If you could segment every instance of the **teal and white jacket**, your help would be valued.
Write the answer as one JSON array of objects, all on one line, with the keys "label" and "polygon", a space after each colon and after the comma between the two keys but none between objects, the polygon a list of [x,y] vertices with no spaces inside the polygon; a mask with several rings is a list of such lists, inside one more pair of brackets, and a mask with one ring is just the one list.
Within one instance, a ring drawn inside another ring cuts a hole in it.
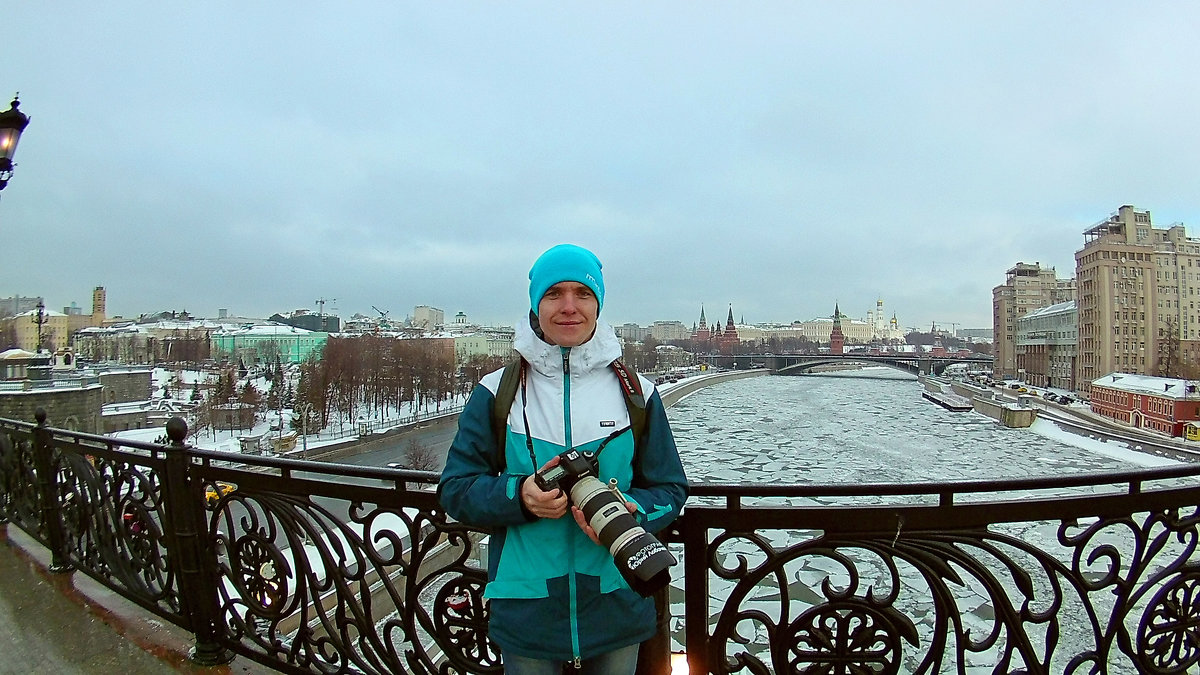
[{"label": "teal and white jacket", "polygon": [[[624,496],[638,507],[637,520],[649,533],[659,531],[677,517],[687,497],[688,485],[659,394],[650,380],[640,379],[647,402],[647,426],[636,453],[624,394],[610,363],[621,356],[621,347],[610,326],[600,320],[590,341],[573,348],[563,348],[543,342],[526,322],[518,322],[514,346],[528,363],[524,396],[520,386],[509,412],[503,473],[496,474],[498,448],[491,427],[492,409],[502,371],[490,372],[476,387],[463,410],[438,488],[441,503],[451,518],[492,531],[485,598],[490,599],[489,634],[503,650],[531,658],[571,660],[584,659],[648,639],[656,630],[654,602],[632,591],[618,572],[607,549],[590,541],[568,513],[559,519],[538,519],[523,508],[519,496],[521,481],[568,447],[591,451],[617,430],[624,429],[599,452],[599,478],[606,483],[613,477]],[[535,458],[531,462],[526,436],[532,437]]]}]

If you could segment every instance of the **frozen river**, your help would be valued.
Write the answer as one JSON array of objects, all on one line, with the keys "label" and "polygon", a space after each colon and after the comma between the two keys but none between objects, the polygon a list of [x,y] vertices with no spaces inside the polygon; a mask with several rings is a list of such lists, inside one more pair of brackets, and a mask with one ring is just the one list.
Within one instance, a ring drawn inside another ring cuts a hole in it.
[{"label": "frozen river", "polygon": [[[1043,477],[1137,469],[1175,462],[1132,450],[1122,443],[1098,441],[1065,432],[1052,422],[1040,419],[1029,429],[1008,429],[975,412],[950,412],[924,399],[916,378],[885,367],[803,377],[769,376],[728,381],[693,393],[668,411],[689,479],[694,483],[846,484]],[[895,606],[913,620],[918,642],[904,646],[899,672],[915,672],[920,659],[935,645],[940,620],[928,581],[903,553],[892,560],[852,546],[840,549],[846,559],[802,547],[820,532],[789,530],[758,530],[755,535],[770,543],[784,560],[777,578],[788,582],[787,596],[767,578],[752,589],[735,590],[735,580],[708,573],[709,611],[712,623],[736,611],[746,612],[737,627],[745,641],[721,643],[726,655],[743,652],[774,666],[771,636],[795,617],[824,603],[819,591],[827,582],[838,588],[848,587],[847,564],[862,578],[861,590],[901,588]],[[1060,649],[1048,672],[1062,673],[1066,660],[1095,646],[1093,629],[1078,596],[1011,544],[988,547],[963,544],[958,547],[972,562],[955,567],[966,581],[939,586],[957,609],[956,618],[969,635],[987,635],[996,630],[995,597],[1042,607],[1060,596],[1063,605],[1055,639]],[[953,635],[936,672],[992,673],[1002,656],[1006,634],[989,647],[959,655]],[[1058,548],[1056,521],[992,525],[994,533],[1037,545],[1066,565],[1071,551]],[[737,534],[713,550],[714,559],[727,569],[768,567],[761,540]],[[684,601],[678,573],[672,588],[672,635],[675,647],[682,650]],[[1106,533],[1102,542],[1129,559],[1132,539],[1125,529]],[[1011,556],[1018,566],[1028,564],[1030,588],[1013,586],[1014,571],[995,552]],[[1120,675],[1137,671],[1114,647],[1105,673]],[[1101,618],[1113,611],[1112,591],[1101,591],[1092,599]],[[1033,642],[1044,647],[1040,626],[1028,627]],[[1169,544],[1169,560],[1183,544]],[[979,579],[1002,580],[999,585],[984,585]]]},{"label": "frozen river", "polygon": [[[695,482],[808,483],[891,482],[1017,478],[1132,469],[1173,463],[1167,460],[1133,451],[1118,443],[1104,443],[1065,432],[1051,422],[1039,420],[1030,429],[1009,429],[976,412],[951,412],[921,397],[922,388],[913,377],[887,367],[808,376],[768,376],[730,381],[694,392],[667,411],[688,475]],[[781,466],[796,467],[791,471],[779,471]]]}]

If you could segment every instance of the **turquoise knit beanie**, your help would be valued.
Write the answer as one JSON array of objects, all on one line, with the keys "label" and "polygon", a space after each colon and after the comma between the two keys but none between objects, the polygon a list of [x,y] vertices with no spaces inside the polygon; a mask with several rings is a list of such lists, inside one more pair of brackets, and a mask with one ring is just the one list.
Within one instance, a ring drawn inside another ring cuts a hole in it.
[{"label": "turquoise knit beanie", "polygon": [[538,313],[540,301],[550,287],[562,281],[573,281],[583,284],[592,290],[598,301],[598,310],[603,307],[604,293],[604,283],[601,270],[603,265],[592,252],[579,246],[568,244],[561,244],[548,249],[534,263],[529,273],[530,285],[529,289],[531,306],[534,314]]}]

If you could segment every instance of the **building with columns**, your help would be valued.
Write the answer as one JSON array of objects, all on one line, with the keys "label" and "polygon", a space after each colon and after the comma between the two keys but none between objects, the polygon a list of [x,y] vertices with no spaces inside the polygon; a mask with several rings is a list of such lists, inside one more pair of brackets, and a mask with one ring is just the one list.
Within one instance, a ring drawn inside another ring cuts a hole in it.
[{"label": "building with columns", "polygon": [[1032,385],[1043,387],[1052,387],[1074,391],[1076,387],[1075,377],[1078,333],[1078,313],[1076,301],[1072,300],[1031,311],[1016,320],[1015,350],[1018,378]]},{"label": "building with columns", "polygon": [[993,376],[999,379],[1014,379],[1018,377],[1016,342],[1017,322],[1024,315],[1034,310],[1074,299],[1075,279],[1058,279],[1054,267],[1042,268],[1038,262],[1031,264],[1019,262],[1007,271],[1005,283],[994,287],[992,294],[994,347]]}]

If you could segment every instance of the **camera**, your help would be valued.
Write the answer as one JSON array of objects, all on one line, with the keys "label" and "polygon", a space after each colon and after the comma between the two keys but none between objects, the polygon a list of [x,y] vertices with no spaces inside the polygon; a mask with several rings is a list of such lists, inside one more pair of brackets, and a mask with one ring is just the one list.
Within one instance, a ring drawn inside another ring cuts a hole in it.
[{"label": "camera", "polygon": [[594,454],[571,449],[560,454],[556,465],[534,474],[535,483],[544,491],[563,489],[572,503],[580,508],[586,520],[596,533],[601,543],[610,551],[619,572],[632,589],[644,597],[650,596],[670,582],[669,568],[677,563],[676,559],[658,539],[641,527],[627,509],[614,484],[610,487],[598,479],[598,461]]}]

